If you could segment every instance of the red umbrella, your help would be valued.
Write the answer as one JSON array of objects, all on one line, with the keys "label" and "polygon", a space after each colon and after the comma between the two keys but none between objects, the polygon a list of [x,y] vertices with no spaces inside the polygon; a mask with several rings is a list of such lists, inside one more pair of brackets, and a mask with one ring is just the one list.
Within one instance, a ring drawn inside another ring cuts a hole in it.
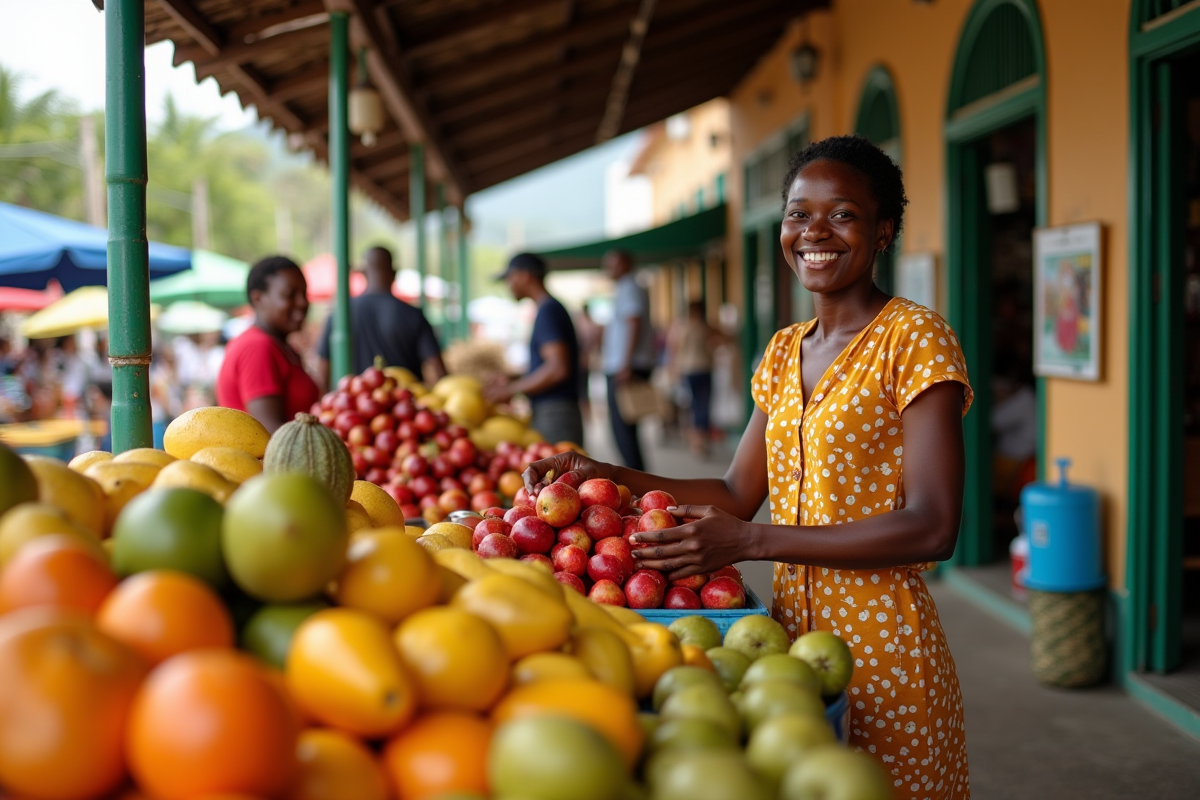
[{"label": "red umbrella", "polygon": [[[301,267],[306,279],[309,302],[329,302],[335,297],[337,281],[337,267],[335,258],[329,253],[316,256]],[[360,294],[366,289],[366,276],[360,272],[350,272],[350,292],[353,297]]]},{"label": "red umbrella", "polygon": [[55,281],[51,281],[45,290],[35,290],[5,287],[0,287],[0,311],[39,311],[63,296],[63,291],[60,285]]}]

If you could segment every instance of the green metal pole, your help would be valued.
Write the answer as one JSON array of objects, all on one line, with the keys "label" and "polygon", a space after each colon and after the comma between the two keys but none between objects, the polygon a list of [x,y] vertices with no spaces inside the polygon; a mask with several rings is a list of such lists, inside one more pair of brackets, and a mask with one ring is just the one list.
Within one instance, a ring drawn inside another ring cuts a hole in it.
[{"label": "green metal pole", "polygon": [[143,0],[109,0],[105,14],[106,78],[105,152],[109,215],[109,237],[107,246],[109,303],[109,351],[113,374],[111,417],[112,448],[115,453],[153,445],[148,375],[151,357],[151,343],[148,282],[148,245],[146,231],[146,186],[148,178],[146,144],[144,41],[145,24]]},{"label": "green metal pole", "polygon": [[425,229],[424,225],[426,210],[424,150],[422,143],[416,142],[410,145],[410,189],[409,193],[410,217],[414,224],[415,232],[415,266],[419,275],[418,307],[425,308],[425,278],[427,273]]},{"label": "green metal pole", "polygon": [[332,223],[334,257],[337,263],[337,277],[333,325],[330,340],[331,368],[331,383],[352,372],[352,345],[350,325],[349,278],[349,189],[348,70],[349,55],[348,36],[349,18],[346,12],[333,12],[330,16],[331,31],[330,52],[329,119],[329,159],[332,181]]},{"label": "green metal pole", "polygon": [[435,193],[438,214],[439,218],[438,277],[442,279],[447,294],[443,297],[442,304],[443,319],[442,324],[442,342],[447,343],[455,337],[455,324],[449,319],[448,312],[450,298],[449,291],[451,273],[449,216],[445,200],[445,185],[440,182],[436,184]]},{"label": "green metal pole", "polygon": [[465,205],[458,210],[456,231],[457,239],[457,258],[459,293],[459,306],[460,310],[459,323],[460,336],[465,340],[470,337],[470,327],[467,310],[470,297],[469,286],[469,255],[467,233],[468,220],[465,215]]}]

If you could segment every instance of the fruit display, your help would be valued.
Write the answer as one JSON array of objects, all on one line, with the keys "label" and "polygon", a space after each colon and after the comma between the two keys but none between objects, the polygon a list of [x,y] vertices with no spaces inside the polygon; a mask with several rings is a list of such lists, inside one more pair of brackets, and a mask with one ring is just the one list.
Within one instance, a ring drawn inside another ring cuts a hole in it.
[{"label": "fruit display", "polygon": [[520,489],[512,509],[491,508],[472,518],[459,518],[473,528],[473,549],[484,558],[516,558],[551,568],[557,581],[600,604],[641,610],[744,609],[748,596],[739,571],[732,565],[710,575],[700,575],[672,581],[659,570],[640,568],[631,553],[639,546],[630,541],[634,533],[675,527],[679,521],[666,510],[676,504],[670,494],[656,489],[637,499],[626,488],[602,477],[584,481],[578,472],[566,472],[531,497]]},{"label": "fruit display", "polygon": [[[757,614],[738,621],[723,636],[711,620],[695,615],[659,625],[624,607],[601,606],[555,576],[549,556],[521,548],[554,550],[559,535],[591,537],[583,517],[592,506],[632,511],[636,499],[602,484],[543,490],[516,514],[555,530],[552,542],[530,521],[519,535],[490,533],[492,545],[518,559],[471,549],[479,526],[446,521],[424,528],[405,527],[400,507],[386,490],[357,480],[346,502],[307,467],[246,475],[271,446],[244,420],[223,411],[208,417],[211,436],[192,418],[173,452],[153,451],[35,465],[0,446],[1,484],[27,466],[32,477],[0,516],[0,796],[37,800],[406,800],[410,798],[577,800],[846,797],[861,800],[889,797],[890,785],[872,759],[839,745],[823,694],[841,695],[854,667],[839,638],[814,632],[790,644],[777,622]],[[623,572],[627,550],[578,546],[570,544],[598,563],[596,586],[640,596]],[[212,470],[233,487],[226,497],[204,473],[191,473],[193,485],[157,485],[157,473],[182,461]],[[640,510],[663,510],[671,500],[647,495]],[[118,492],[122,503],[110,525],[107,515]]]},{"label": "fruit display", "polygon": [[[512,417],[494,414],[484,399],[480,382],[468,375],[449,375],[428,390],[403,369],[375,366],[356,376],[343,378],[333,392],[326,394],[311,410],[318,420],[341,438],[350,452],[352,472],[357,478],[381,486],[399,504],[406,519],[424,518],[430,524],[444,520],[452,512],[470,509],[478,511],[510,504],[522,486],[520,474],[529,464],[567,449],[570,444],[545,444],[537,434]],[[295,451],[297,447],[290,444],[282,450]],[[311,462],[308,455],[295,457]],[[272,458],[265,459],[270,471]]]}]

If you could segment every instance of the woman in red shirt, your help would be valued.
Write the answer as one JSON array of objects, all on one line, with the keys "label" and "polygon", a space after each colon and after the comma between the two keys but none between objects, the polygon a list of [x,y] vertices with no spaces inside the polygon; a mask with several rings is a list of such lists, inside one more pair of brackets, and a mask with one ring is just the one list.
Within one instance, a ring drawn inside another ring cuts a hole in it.
[{"label": "woman in red shirt", "polygon": [[250,270],[247,281],[247,295],[255,313],[255,324],[229,343],[216,385],[218,405],[248,412],[272,432],[300,412],[308,411],[321,395],[316,383],[304,370],[300,356],[287,342],[287,337],[301,329],[308,309],[306,280],[299,266],[285,256],[272,256],[259,261]]}]

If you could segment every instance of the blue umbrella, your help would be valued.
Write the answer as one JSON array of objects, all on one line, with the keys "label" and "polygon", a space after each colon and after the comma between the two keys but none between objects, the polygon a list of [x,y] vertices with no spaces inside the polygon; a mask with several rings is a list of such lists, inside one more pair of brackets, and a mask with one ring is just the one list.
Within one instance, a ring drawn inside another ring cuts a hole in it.
[{"label": "blue umbrella", "polygon": [[[66,292],[88,285],[107,285],[107,229],[0,202],[0,286],[34,289],[44,289],[51,278],[57,279]],[[187,249],[154,243],[149,243],[149,267],[150,279],[165,276],[191,268],[191,254]]]}]

